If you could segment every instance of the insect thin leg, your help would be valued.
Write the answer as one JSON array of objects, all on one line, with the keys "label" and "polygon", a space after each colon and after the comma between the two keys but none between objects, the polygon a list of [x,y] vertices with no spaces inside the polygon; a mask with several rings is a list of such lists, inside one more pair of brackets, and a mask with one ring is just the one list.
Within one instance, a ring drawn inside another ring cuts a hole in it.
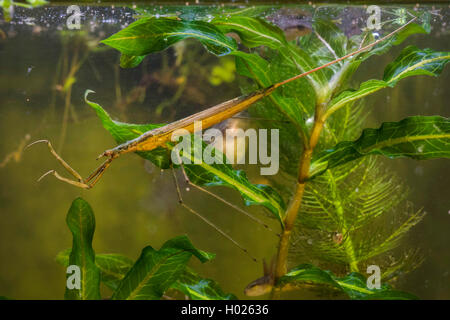
[{"label": "insect thin leg", "polygon": [[202,220],[211,227],[213,228],[223,236],[226,238],[239,248],[249,256],[253,261],[257,262],[257,261],[248,251],[248,250],[241,246],[238,242],[233,239],[227,234],[210,221],[201,215],[193,209],[184,203],[181,193],[177,178],[174,170],[172,166],[171,168],[173,179],[175,184],[179,202],[181,206],[188,210]]},{"label": "insect thin leg", "polygon": [[50,170],[39,178],[38,181],[38,182],[48,175],[52,175],[56,177],[59,180],[75,186],[78,187],[85,189],[90,189],[91,187],[91,186],[79,181],[68,179],[59,175],[55,170]]},{"label": "insect thin leg", "polygon": [[[78,187],[86,189],[90,189],[96,184],[110,164],[115,157],[111,157],[108,159],[91,174],[87,179],[83,179],[80,174],[69,165],[54,149],[51,144],[49,140],[39,140],[32,143],[25,147],[26,149],[37,143],[46,143],[51,153],[57,160],[70,174],[76,178],[76,180],[72,180],[64,177],[58,174],[55,170],[51,170],[46,173],[37,180],[39,181],[48,175],[53,175],[59,180]],[[94,180],[91,182],[89,181]]]},{"label": "insect thin leg", "polygon": [[60,156],[58,154],[54,149],[51,144],[49,140],[39,140],[32,143],[25,147],[25,149],[26,149],[38,143],[46,143],[51,153],[64,168],[81,183],[83,181],[83,179],[79,173],[75,170]]},{"label": "insect thin leg", "polygon": [[[100,166],[83,182],[88,183],[89,183],[90,187],[93,187],[98,181],[102,176],[111,163],[114,158],[109,158]],[[90,181],[93,179],[93,180],[91,183]]]},{"label": "insect thin leg", "polygon": [[237,206],[229,202],[221,197],[210,191],[191,182],[187,175],[187,174],[178,154],[177,154],[184,178],[185,181],[188,185],[206,193],[211,196],[226,204],[227,205],[240,212],[261,225],[265,228],[273,232],[273,230],[266,224],[259,219]]},{"label": "insect thin leg", "polygon": [[197,189],[206,193],[222,202],[236,210],[245,215],[265,228],[273,232],[273,230],[266,224],[259,219],[237,206],[231,203],[217,195],[210,191],[204,188],[199,186],[192,183],[188,180],[188,184],[193,187]]}]

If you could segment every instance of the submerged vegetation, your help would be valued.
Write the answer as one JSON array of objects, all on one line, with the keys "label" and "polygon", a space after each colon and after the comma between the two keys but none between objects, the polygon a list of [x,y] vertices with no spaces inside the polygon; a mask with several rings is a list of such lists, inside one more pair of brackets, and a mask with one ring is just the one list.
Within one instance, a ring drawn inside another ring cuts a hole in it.
[{"label": "submerged vegetation", "polygon": [[[255,205],[264,207],[279,224],[279,241],[272,267],[266,268],[264,276],[247,287],[246,293],[251,296],[269,294],[272,299],[279,299],[285,291],[302,290],[318,290],[327,297],[337,296],[353,299],[415,299],[412,294],[395,290],[392,285],[397,277],[416,268],[424,260],[419,250],[399,246],[405,234],[424,218],[424,211],[407,201],[407,186],[379,159],[405,157],[419,160],[450,158],[450,120],[439,116],[411,116],[397,122],[385,122],[378,128],[363,128],[368,111],[363,98],[381,90],[392,90],[402,79],[413,76],[439,76],[450,58],[450,52],[442,52],[410,46],[403,48],[395,60],[385,66],[382,79],[368,79],[354,87],[354,75],[362,63],[401,44],[411,35],[431,32],[427,15],[409,11],[407,16],[418,20],[403,26],[394,25],[390,31],[398,30],[387,38],[379,38],[370,30],[349,34],[340,29],[339,25],[320,16],[312,16],[310,32],[288,40],[283,30],[260,16],[260,9],[254,7],[247,10],[224,9],[214,12],[186,9],[181,14],[175,9],[164,16],[155,16],[139,8],[140,19],[100,42],[121,52],[120,68],[136,68],[156,53],[173,46],[181,46],[185,39],[192,38],[200,42],[209,53],[221,57],[220,63],[209,76],[212,85],[233,81],[237,71],[246,106],[238,110],[248,109],[248,113],[259,127],[280,129],[280,173],[267,178],[268,184],[253,184],[244,170],[237,170],[229,164],[197,164],[173,165],[170,155],[173,145],[169,143],[148,146],[148,141],[141,142],[144,147],[131,149],[161,169],[180,170],[189,184],[207,192],[215,186],[226,186],[240,193],[246,206]],[[100,282],[112,291],[111,299],[171,299],[185,296],[191,299],[236,299],[235,295],[223,292],[218,283],[210,279],[205,279],[186,265],[194,255],[201,262],[213,263],[214,255],[197,249],[185,235],[169,240],[158,250],[148,246],[143,249],[140,257],[135,261],[118,254],[96,254],[92,246],[95,224],[93,212],[87,201],[75,199],[67,215],[67,224],[73,236],[72,248],[59,253],[57,261],[64,266],[77,265],[81,270],[81,288],[66,290],[65,299],[101,299]],[[94,110],[104,127],[121,147],[105,151],[106,162],[85,180],[58,157],[75,179],[70,181],[54,171],[49,172],[59,179],[84,188],[91,188],[128,143],[149,131],[164,128],[164,124],[133,124],[113,120],[104,108],[86,90],[85,101]],[[71,87],[80,63],[85,60],[74,55],[61,74],[64,85],[61,91],[65,100],[64,124],[70,112]],[[178,82],[179,90],[168,102],[161,103],[154,114],[159,118],[167,106],[177,103],[185,86],[188,69],[183,68]],[[367,271],[370,265],[380,266],[382,285],[377,288],[367,288]],[[123,98],[121,88],[116,89],[116,100],[123,106],[146,92],[144,83],[142,90]],[[165,71],[156,77],[161,85],[174,85],[164,72],[172,76],[175,72],[166,65]],[[181,204],[194,214],[199,215],[182,202],[180,189],[176,181]],[[63,144],[66,129],[63,125],[59,149]],[[247,252],[226,233],[217,231]],[[195,161],[194,153],[181,155]],[[223,158],[222,150],[215,150],[215,156]],[[285,80],[304,74],[291,83]],[[248,97],[253,98],[259,94],[258,99],[247,103]],[[335,64],[319,69],[333,60]],[[207,219],[200,218],[215,228]]]}]

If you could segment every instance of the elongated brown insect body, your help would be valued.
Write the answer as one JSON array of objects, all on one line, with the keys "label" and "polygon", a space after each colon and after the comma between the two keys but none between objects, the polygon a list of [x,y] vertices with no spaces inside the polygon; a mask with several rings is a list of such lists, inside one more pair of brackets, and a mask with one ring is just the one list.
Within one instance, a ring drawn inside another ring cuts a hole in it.
[{"label": "elongated brown insect body", "polygon": [[160,146],[164,146],[166,142],[171,141],[172,133],[176,130],[184,129],[194,134],[194,121],[202,121],[202,127],[207,128],[219,123],[246,109],[251,105],[263,98],[271,94],[276,88],[274,85],[266,88],[232,99],[202,111],[159,128],[154,129],[145,133],[133,140],[128,141],[110,150],[108,150],[101,156],[116,156],[120,154],[138,151],[150,151]]}]

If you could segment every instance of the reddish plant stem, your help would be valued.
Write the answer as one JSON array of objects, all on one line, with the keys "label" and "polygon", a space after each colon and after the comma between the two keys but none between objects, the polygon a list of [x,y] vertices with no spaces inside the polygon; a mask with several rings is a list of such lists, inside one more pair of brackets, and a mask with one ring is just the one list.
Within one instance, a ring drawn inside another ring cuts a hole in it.
[{"label": "reddish plant stem", "polygon": [[[317,107],[316,111],[314,123],[308,143],[304,146],[304,150],[299,161],[299,173],[294,196],[289,205],[284,220],[284,228],[281,234],[278,250],[274,274],[275,284],[287,271],[287,260],[290,241],[290,236],[301,205],[304,192],[308,177],[312,155],[315,148],[319,140],[320,134],[323,128],[324,122],[322,116],[321,107]],[[281,289],[274,285],[271,295],[272,299],[277,299],[280,297]]]}]

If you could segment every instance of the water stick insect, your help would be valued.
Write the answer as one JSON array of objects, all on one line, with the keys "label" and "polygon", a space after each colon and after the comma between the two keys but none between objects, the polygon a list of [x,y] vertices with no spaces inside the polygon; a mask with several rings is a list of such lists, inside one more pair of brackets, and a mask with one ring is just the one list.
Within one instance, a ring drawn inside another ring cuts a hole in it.
[{"label": "water stick insect", "polygon": [[[124,154],[134,152],[150,151],[160,147],[169,148],[169,144],[172,140],[172,134],[178,130],[183,129],[190,133],[195,133],[196,129],[195,122],[201,121],[203,130],[225,120],[243,111],[261,99],[270,95],[278,88],[286,84],[330,66],[369,49],[394,35],[416,19],[414,18],[406,24],[383,37],[357,50],[325,64],[280,82],[267,87],[239,97],[235,98],[166,125],[143,133],[134,139],[121,144],[114,148],[107,150],[100,154],[97,159],[106,158],[106,160],[85,179],[65,161],[53,148],[51,144],[48,140],[39,140],[26,147],[39,143],[46,143],[51,153],[57,160],[75,179],[70,179],[62,176],[52,169],[39,178],[39,181],[48,175],[53,175],[59,180],[81,188],[88,189],[92,188],[100,179],[113,160]],[[203,219],[209,224],[234,243],[237,243],[208,221]],[[242,250],[247,251],[238,245]],[[179,197],[181,204],[182,199]],[[190,185],[197,187],[193,184]]]}]

